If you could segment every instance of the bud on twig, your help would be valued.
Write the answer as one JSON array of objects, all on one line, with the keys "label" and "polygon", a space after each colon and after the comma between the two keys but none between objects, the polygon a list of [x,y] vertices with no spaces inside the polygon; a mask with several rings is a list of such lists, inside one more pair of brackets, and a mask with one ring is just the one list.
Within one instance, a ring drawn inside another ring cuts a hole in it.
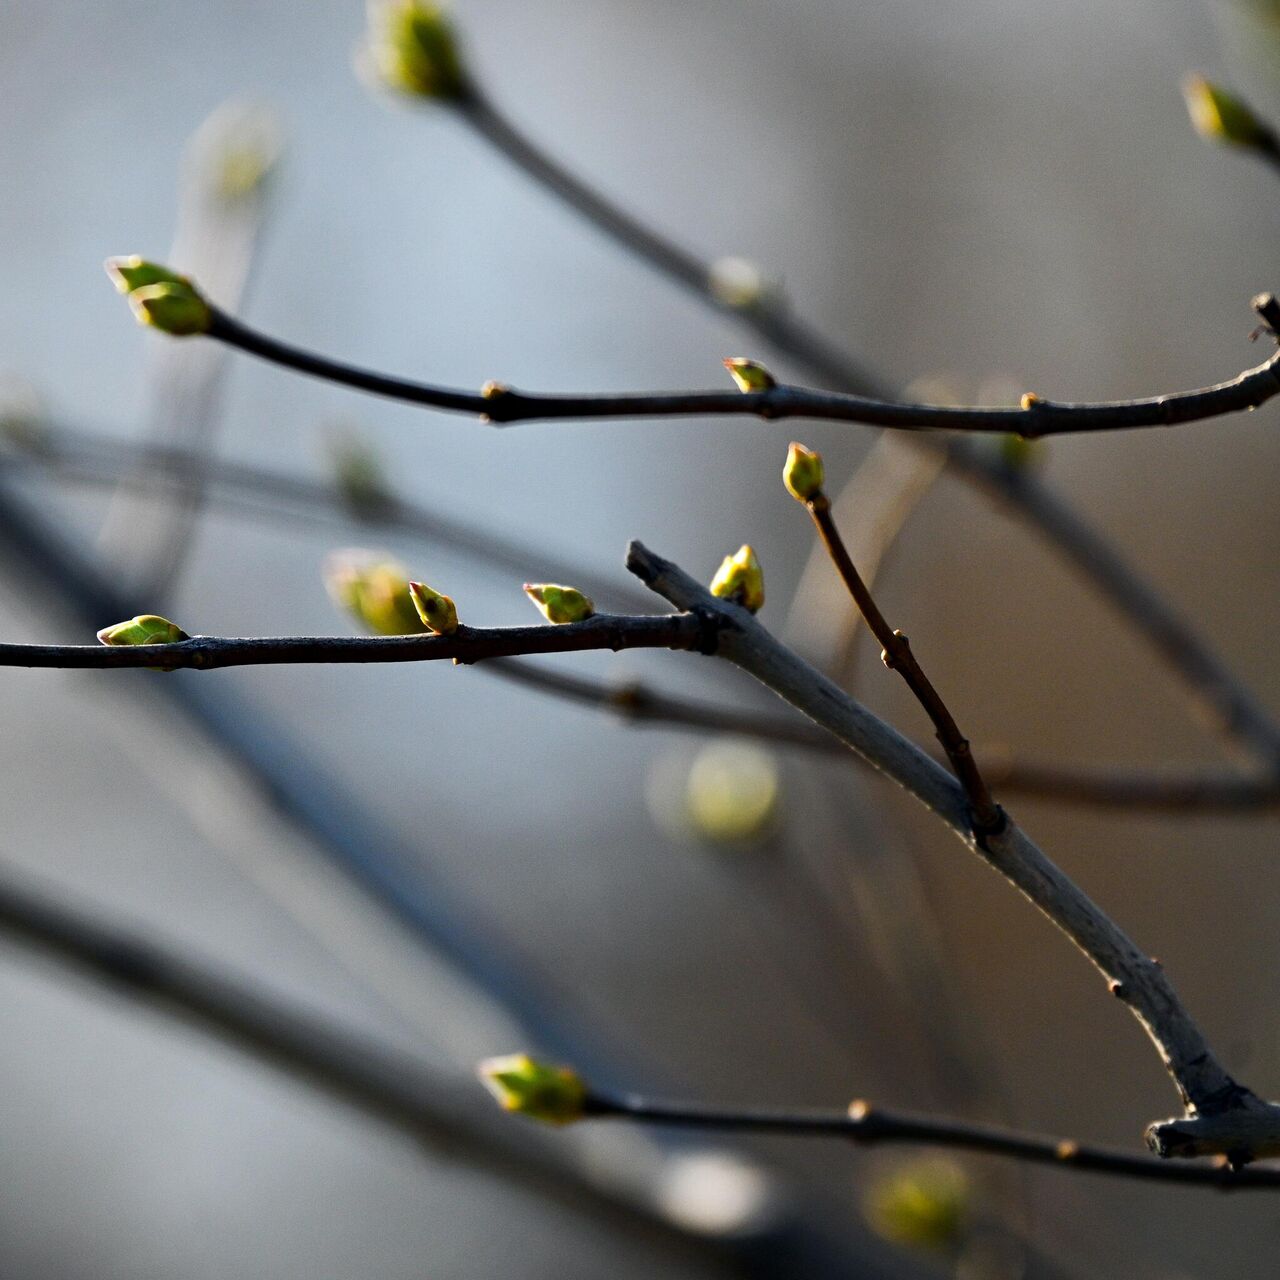
[{"label": "bud on twig", "polygon": [[466,96],[466,82],[453,26],[442,5],[423,0],[371,0],[369,7],[369,29],[366,51],[369,68],[380,84],[413,97],[455,100]]},{"label": "bud on twig", "polygon": [[791,442],[783,473],[784,484],[791,495],[801,502],[807,503],[821,493],[825,478],[824,462],[821,455],[796,442]]},{"label": "bud on twig", "polygon": [[713,595],[736,602],[753,613],[758,612],[763,605],[765,597],[762,568],[751,546],[745,543],[734,555],[725,558],[710,585],[710,590]]},{"label": "bud on twig", "polygon": [[[177,643],[190,639],[188,634],[166,618],[151,614],[141,615],[98,631],[97,638],[102,644],[109,646],[141,646]],[[167,667],[157,666],[148,669],[156,671],[166,671]]]},{"label": "bud on twig", "polygon": [[332,598],[372,632],[385,635],[417,634],[425,629],[411,594],[406,571],[390,557],[376,552],[346,549],[330,556],[325,565],[325,584]]},{"label": "bud on twig", "polygon": [[777,383],[773,376],[762,364],[745,357],[726,358],[723,363],[740,390],[745,393],[766,391],[776,387]]},{"label": "bud on twig", "polygon": [[125,294],[138,321],[174,336],[189,336],[207,332],[211,322],[211,312],[208,304],[190,279],[162,265],[135,256],[108,259],[105,265],[108,275],[121,293]]},{"label": "bud on twig", "polygon": [[456,608],[453,600],[420,582],[410,581],[408,587],[410,595],[419,617],[428,630],[438,635],[451,635],[457,631],[459,624]]},{"label": "bud on twig", "polygon": [[504,1110],[520,1113],[549,1124],[562,1125],[580,1119],[585,1113],[586,1085],[571,1068],[554,1066],[536,1061],[525,1053],[489,1059],[479,1064],[478,1073],[485,1086]]},{"label": "bud on twig", "polygon": [[578,589],[556,584],[536,584],[524,583],[523,590],[552,624],[565,624],[578,622],[590,617],[595,613],[593,601]]},{"label": "bud on twig", "polygon": [[1183,81],[1182,90],[1193,127],[1202,137],[1236,146],[1273,151],[1278,143],[1270,127],[1257,117],[1247,103],[1202,76],[1192,74]]}]

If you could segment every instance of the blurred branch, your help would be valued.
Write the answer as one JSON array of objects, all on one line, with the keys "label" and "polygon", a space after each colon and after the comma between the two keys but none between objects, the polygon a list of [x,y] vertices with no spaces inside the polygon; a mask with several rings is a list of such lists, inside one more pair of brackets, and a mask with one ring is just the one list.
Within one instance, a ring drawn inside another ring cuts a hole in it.
[{"label": "blurred branch", "polygon": [[[474,414],[498,426],[545,419],[567,420],[749,414],[769,421],[798,416],[820,420],[851,422],[912,431],[937,430],[1014,434],[1029,438],[1072,432],[1090,432],[1192,423],[1256,408],[1280,393],[1280,351],[1260,365],[1227,382],[1195,390],[1132,400],[1091,403],[1050,402],[1028,394],[1021,408],[974,408],[906,403],[781,384],[744,392],[691,391],[659,393],[580,395],[523,393],[494,382],[480,393],[402,379],[340,363],[271,338],[211,305],[207,336],[252,355],[303,374],[403,402],[454,412]],[[1273,302],[1270,295],[1261,295],[1254,303],[1264,313],[1263,299]]]},{"label": "blurred branch", "polygon": [[1235,1169],[1223,1158],[1211,1166],[1170,1164],[1167,1160],[1018,1131],[872,1107],[863,1101],[855,1101],[847,1112],[768,1110],[734,1110],[644,1099],[634,1095],[605,1093],[592,1089],[585,1100],[586,1118],[619,1118],[661,1125],[799,1136],[824,1136],[844,1138],[862,1144],[906,1142],[993,1154],[1080,1172],[1093,1172],[1161,1182],[1215,1187],[1220,1190],[1280,1189],[1280,1169]]},{"label": "blurred branch", "polygon": [[628,552],[628,568],[676,607],[695,610],[721,626],[716,653],[739,666],[832,733],[935,812],[972,849],[1016,887],[1074,941],[1107,979],[1112,994],[1126,1003],[1154,1042],[1188,1109],[1188,1118],[1151,1125],[1147,1139],[1158,1154],[1204,1154],[1214,1150],[1242,1159],[1280,1153],[1280,1108],[1263,1102],[1232,1078],[1215,1056],[1158,965],[1144,953],[1009,819],[999,831],[975,835],[968,800],[962,787],[934,761],[773,638],[745,609],[714,596],[674,565],[634,542]]},{"label": "blurred branch", "polygon": [[518,654],[560,653],[602,649],[659,648],[694,649],[706,643],[704,623],[692,613],[652,617],[597,615],[573,624],[481,629],[461,626],[453,635],[439,635],[234,638],[198,636],[174,643],[87,646],[68,645],[0,644],[0,666],[81,669],[210,669],[247,665],[406,662],[450,660],[462,664]]}]

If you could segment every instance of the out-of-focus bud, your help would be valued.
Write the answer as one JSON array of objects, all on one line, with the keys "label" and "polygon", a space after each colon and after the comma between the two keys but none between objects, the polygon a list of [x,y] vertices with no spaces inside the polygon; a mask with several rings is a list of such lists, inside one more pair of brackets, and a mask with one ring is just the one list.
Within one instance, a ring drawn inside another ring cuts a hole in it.
[{"label": "out-of-focus bud", "polygon": [[409,588],[408,575],[402,566],[384,553],[352,549],[333,553],[325,563],[325,583],[331,597],[371,631],[385,635],[417,634],[425,630]]},{"label": "out-of-focus bud", "polygon": [[428,630],[438,635],[451,635],[457,631],[459,624],[456,608],[453,600],[420,582],[410,581],[408,585],[409,592],[419,617]]},{"label": "out-of-focus bud", "polygon": [[98,631],[97,638],[102,644],[109,646],[133,646],[177,643],[190,638],[187,633],[166,618],[150,614],[141,615]]},{"label": "out-of-focus bud", "polygon": [[760,363],[745,357],[726,358],[723,363],[741,392],[745,393],[766,391],[776,387],[777,383],[772,374]]},{"label": "out-of-focus bud", "polygon": [[133,289],[128,295],[128,300],[136,318],[142,323],[172,336],[192,336],[208,332],[211,324],[211,310],[199,292],[190,283],[176,282],[163,282]]},{"label": "out-of-focus bud", "polygon": [[200,126],[192,137],[184,157],[184,179],[216,201],[234,204],[255,198],[264,192],[279,164],[284,149],[285,131],[277,112],[261,102],[245,99],[232,99],[219,106]]},{"label": "out-of-focus bud", "polygon": [[136,289],[162,283],[192,284],[188,278],[161,264],[146,260],[137,255],[111,257],[103,264],[106,272],[119,292],[126,295]]},{"label": "out-of-focus bud", "polygon": [[1193,127],[1204,138],[1237,146],[1268,149],[1275,146],[1276,140],[1272,130],[1257,117],[1246,102],[1199,75],[1191,75],[1184,80],[1182,90]]},{"label": "out-of-focus bud", "polygon": [[736,553],[725,558],[710,584],[710,591],[715,596],[736,602],[752,613],[758,612],[765,600],[762,568],[751,546],[745,543]]},{"label": "out-of-focus bud", "polygon": [[998,437],[999,456],[1002,463],[1011,470],[1022,470],[1037,464],[1043,457],[1045,446],[1042,441],[1028,439],[1015,433],[1005,433]]},{"label": "out-of-focus bud", "polygon": [[748,259],[737,256],[727,256],[718,259],[711,264],[708,273],[708,286],[718,301],[727,306],[740,309],[747,309],[761,302],[766,292],[765,282],[759,267]]},{"label": "out-of-focus bud", "polygon": [[561,1125],[580,1119],[585,1114],[586,1084],[572,1069],[539,1062],[524,1053],[489,1059],[479,1064],[478,1073],[484,1085],[504,1110],[521,1113],[545,1123]]},{"label": "out-of-focus bud", "polygon": [[564,624],[580,622],[592,616],[595,611],[592,600],[576,588],[555,584],[536,584],[524,583],[523,590],[552,624]]},{"label": "out-of-focus bud", "polygon": [[806,503],[821,493],[825,478],[824,462],[821,455],[796,442],[791,442],[783,473],[784,483],[787,489],[798,501]]},{"label": "out-of-focus bud", "polygon": [[864,1199],[864,1212],[870,1226],[880,1235],[893,1243],[942,1252],[955,1251],[963,1242],[969,1227],[970,1188],[964,1171],[952,1160],[928,1158],[914,1161],[879,1179],[869,1189]]},{"label": "out-of-focus bud", "polygon": [[328,441],[328,451],[332,460],[334,481],[340,495],[350,512],[361,519],[371,519],[389,510],[396,502],[377,453],[369,445],[352,436],[335,434]]},{"label": "out-of-focus bud", "polygon": [[719,844],[747,844],[768,834],[776,820],[780,788],[778,767],[774,755],[750,743],[730,740],[709,744],[698,753],[689,771],[685,791],[685,805],[689,824],[700,838]]},{"label": "out-of-focus bud", "polygon": [[369,71],[386,87],[415,97],[455,100],[466,96],[467,84],[453,25],[442,5],[424,0],[370,0],[368,34],[365,56]]}]

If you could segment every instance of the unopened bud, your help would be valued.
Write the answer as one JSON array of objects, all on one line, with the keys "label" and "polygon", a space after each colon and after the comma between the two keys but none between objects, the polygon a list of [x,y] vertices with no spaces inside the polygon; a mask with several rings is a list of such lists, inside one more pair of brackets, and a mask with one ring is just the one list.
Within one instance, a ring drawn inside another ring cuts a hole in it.
[{"label": "unopened bud", "polygon": [[954,1250],[963,1242],[968,1229],[970,1210],[970,1189],[964,1171],[951,1160],[928,1158],[911,1162],[873,1184],[865,1199],[864,1208],[869,1223],[876,1232],[893,1243],[942,1252]]},{"label": "unopened bud", "polygon": [[723,363],[741,392],[748,393],[766,391],[776,387],[777,383],[773,376],[762,364],[744,357],[726,358]]},{"label": "unopened bud", "polygon": [[524,583],[523,590],[552,624],[564,624],[580,622],[592,616],[595,611],[592,600],[576,588],[554,584],[536,584]]},{"label": "unopened bud", "polygon": [[579,1119],[585,1114],[586,1084],[572,1069],[539,1062],[525,1053],[489,1059],[479,1064],[478,1073],[484,1085],[504,1110],[520,1113],[548,1124],[563,1125]]},{"label": "unopened bud", "polygon": [[147,260],[137,255],[108,258],[104,264],[106,272],[119,292],[126,295],[136,289],[162,283],[191,284],[189,278],[164,265]]},{"label": "unopened bud", "polygon": [[133,289],[128,295],[128,301],[138,321],[172,336],[192,336],[208,332],[211,324],[211,313],[208,304],[196,289],[188,283],[174,282],[163,282]]},{"label": "unopened bud", "polygon": [[758,612],[763,605],[765,597],[762,568],[751,546],[745,544],[733,555],[725,558],[709,586],[712,595],[738,603],[752,613]]},{"label": "unopened bud", "polygon": [[436,591],[422,583],[412,581],[408,583],[410,595],[419,617],[428,630],[438,635],[451,635],[457,631],[459,624],[455,604],[451,598]]},{"label": "unopened bud", "polygon": [[325,564],[325,584],[332,598],[368,629],[378,634],[389,635],[418,634],[425,629],[411,594],[407,574],[402,566],[385,554],[358,550],[347,550],[332,554]]},{"label": "unopened bud", "polygon": [[824,463],[821,455],[796,442],[791,442],[783,473],[784,484],[789,492],[799,501],[807,503],[822,492],[825,476]]},{"label": "unopened bud", "polygon": [[[98,631],[97,638],[104,646],[142,646],[178,643],[190,639],[189,635],[175,624],[162,616],[141,615]],[[163,671],[169,668],[154,666],[151,670]]]},{"label": "unopened bud", "polygon": [[367,54],[370,70],[384,86],[415,97],[455,100],[465,96],[467,87],[453,25],[442,5],[424,0],[370,0]]},{"label": "unopened bud", "polygon": [[1270,128],[1257,117],[1246,102],[1199,75],[1191,75],[1183,82],[1182,90],[1193,127],[1202,137],[1241,147],[1268,148],[1275,146],[1275,138]]},{"label": "unopened bud", "polygon": [[345,504],[352,513],[362,519],[371,519],[388,510],[395,500],[376,452],[361,440],[348,436],[334,436],[328,444],[333,463],[335,484]]}]

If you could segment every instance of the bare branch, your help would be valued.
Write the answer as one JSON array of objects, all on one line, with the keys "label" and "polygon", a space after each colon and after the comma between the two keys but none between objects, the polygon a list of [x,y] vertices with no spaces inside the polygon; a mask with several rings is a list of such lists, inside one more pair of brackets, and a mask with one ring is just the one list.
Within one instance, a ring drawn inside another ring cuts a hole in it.
[{"label": "bare branch", "polygon": [[[1161,966],[1140,949],[1010,819],[1002,830],[975,838],[964,789],[933,760],[773,638],[746,610],[717,598],[675,566],[634,542],[628,552],[628,568],[676,607],[697,611],[721,627],[716,652],[745,670],[840,739],[935,812],[972,849],[1014,885],[1071,938],[1107,979],[1111,992],[1125,1002],[1150,1035],[1198,1126],[1196,1154],[1211,1149],[1215,1124],[1220,1122],[1223,1144],[1217,1149],[1238,1159],[1243,1151],[1256,1158],[1280,1151],[1280,1107],[1269,1106],[1235,1081],[1219,1062],[1164,975]],[[1179,1149],[1161,1147],[1165,1127],[1154,1125],[1147,1138],[1160,1154],[1183,1154]],[[1236,1116],[1250,1120],[1253,1136],[1243,1146]]]},{"label": "bare branch", "polygon": [[1166,1160],[1020,1131],[874,1107],[859,1099],[845,1112],[752,1109],[736,1110],[645,1099],[634,1095],[605,1093],[593,1089],[586,1095],[586,1117],[617,1118],[669,1126],[785,1135],[837,1137],[868,1145],[905,1142],[993,1154],[1080,1172],[1093,1172],[1143,1180],[1214,1187],[1221,1190],[1280,1189],[1280,1169],[1233,1169],[1225,1157],[1208,1166],[1171,1164]]},{"label": "bare branch", "polygon": [[417,382],[342,364],[263,335],[212,306],[208,336],[263,359],[304,374],[396,400],[452,412],[472,414],[499,425],[546,419],[566,420],[721,415],[748,415],[770,420],[797,417],[867,424],[909,431],[936,430],[1016,434],[1029,438],[1072,432],[1092,432],[1197,422],[1259,407],[1280,392],[1280,353],[1229,381],[1191,391],[1123,401],[1088,403],[1052,402],[1028,395],[1022,408],[970,408],[906,403],[780,384],[765,390],[744,392],[695,391],[625,394],[529,394],[493,382],[481,393]]},{"label": "bare branch", "polygon": [[512,655],[575,652],[601,649],[658,648],[697,649],[706,644],[705,624],[691,613],[661,617],[595,616],[574,624],[482,629],[463,627],[449,636],[229,638],[199,635],[178,643],[111,646],[0,644],[0,666],[85,669],[208,669],[252,665],[452,661],[463,664]]}]

